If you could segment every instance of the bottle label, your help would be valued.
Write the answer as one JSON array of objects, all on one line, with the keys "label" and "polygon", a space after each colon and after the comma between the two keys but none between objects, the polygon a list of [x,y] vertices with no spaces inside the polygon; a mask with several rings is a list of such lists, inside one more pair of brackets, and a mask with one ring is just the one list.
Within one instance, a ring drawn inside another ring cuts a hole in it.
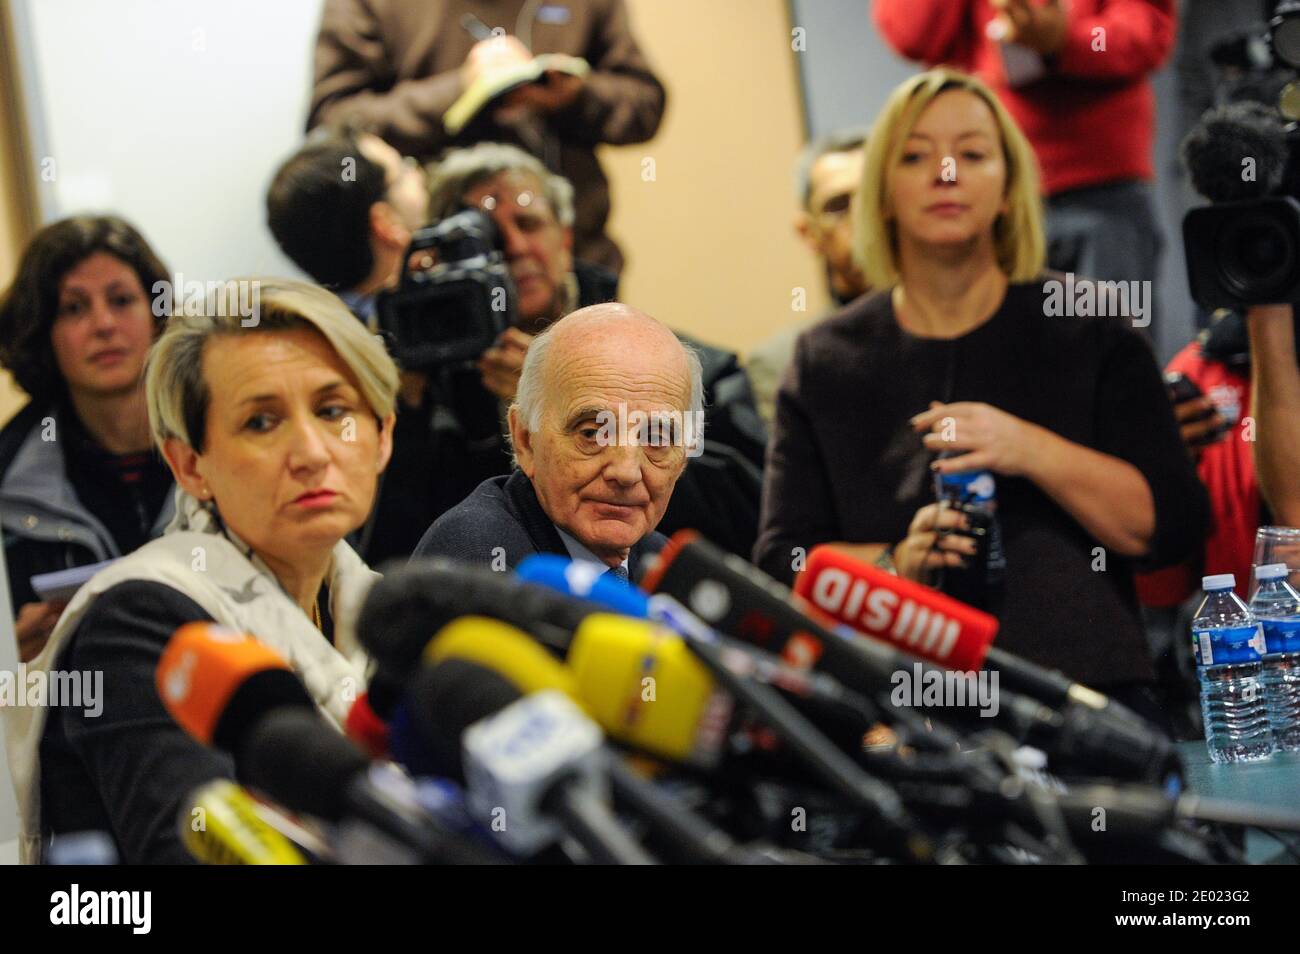
[{"label": "bottle label", "polygon": [[995,504],[996,494],[996,480],[989,471],[967,471],[955,473],[936,474],[936,493],[939,498],[973,503],[991,510]]},{"label": "bottle label", "polygon": [[1263,629],[1259,623],[1245,626],[1193,630],[1193,646],[1197,666],[1204,666],[1256,662],[1267,651]]},{"label": "bottle label", "polygon": [[1291,617],[1282,619],[1261,618],[1260,623],[1263,629],[1267,653],[1281,653],[1300,652],[1300,617]]}]

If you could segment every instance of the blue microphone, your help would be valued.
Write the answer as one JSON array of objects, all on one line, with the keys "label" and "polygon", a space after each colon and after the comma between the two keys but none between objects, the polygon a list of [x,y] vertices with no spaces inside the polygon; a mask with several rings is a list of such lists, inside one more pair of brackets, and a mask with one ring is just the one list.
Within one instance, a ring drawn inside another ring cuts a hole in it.
[{"label": "blue microphone", "polygon": [[607,574],[606,568],[594,563],[575,561],[553,554],[535,554],[524,559],[514,573],[519,580],[540,585],[567,595],[599,603],[613,612],[638,618],[647,618],[649,614],[649,601],[646,595],[630,584]]}]

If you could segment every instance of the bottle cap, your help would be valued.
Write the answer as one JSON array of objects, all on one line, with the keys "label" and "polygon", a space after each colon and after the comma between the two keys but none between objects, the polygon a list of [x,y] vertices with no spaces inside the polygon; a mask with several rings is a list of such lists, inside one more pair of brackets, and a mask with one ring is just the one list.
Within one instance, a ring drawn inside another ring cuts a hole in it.
[{"label": "bottle cap", "polygon": [[1230,573],[1204,576],[1202,580],[1203,589],[1207,591],[1230,589],[1235,587],[1235,576]]},{"label": "bottle cap", "polygon": [[1256,577],[1259,581],[1283,579],[1289,576],[1289,569],[1286,563],[1277,563],[1257,567],[1256,572]]}]

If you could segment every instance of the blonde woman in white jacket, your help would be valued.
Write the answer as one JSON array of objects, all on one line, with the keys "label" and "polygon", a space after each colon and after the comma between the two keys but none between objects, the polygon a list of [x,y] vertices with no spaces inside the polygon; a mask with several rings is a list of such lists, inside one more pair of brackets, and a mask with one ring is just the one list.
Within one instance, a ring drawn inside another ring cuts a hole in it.
[{"label": "blonde woman in white jacket", "polygon": [[[177,835],[177,812],[186,794],[204,782],[234,775],[230,758],[193,741],[170,719],[155,689],[154,670],[169,637],[184,622],[207,619],[254,635],[288,659],[327,718],[341,724],[361,685],[363,656],[333,624],[353,608],[375,576],[343,539],[366,521],[391,450],[398,371],[382,346],[335,296],[311,284],[276,279],[236,286],[241,298],[209,299],[205,314],[174,316],[150,355],[146,384],[151,430],[177,481],[176,517],[164,535],[97,574],[76,594],[29,672],[102,673],[102,696],[93,707],[12,706],[5,710],[8,749],[22,816],[21,854],[26,862],[38,861],[51,836],[78,830],[102,830],[112,835],[123,863],[178,863],[190,860]],[[254,304],[250,310],[224,307],[235,300]]]}]

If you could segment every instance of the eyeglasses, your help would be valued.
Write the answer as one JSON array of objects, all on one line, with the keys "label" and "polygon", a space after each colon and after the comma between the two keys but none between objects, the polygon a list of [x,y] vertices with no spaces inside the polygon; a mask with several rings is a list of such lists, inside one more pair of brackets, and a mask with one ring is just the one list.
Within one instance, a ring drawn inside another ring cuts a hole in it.
[{"label": "eyeglasses", "polygon": [[504,196],[498,193],[491,193],[482,197],[478,204],[481,209],[489,213],[506,204],[511,203],[521,209],[546,209],[546,197],[536,195],[529,190],[521,190],[512,196]]}]

